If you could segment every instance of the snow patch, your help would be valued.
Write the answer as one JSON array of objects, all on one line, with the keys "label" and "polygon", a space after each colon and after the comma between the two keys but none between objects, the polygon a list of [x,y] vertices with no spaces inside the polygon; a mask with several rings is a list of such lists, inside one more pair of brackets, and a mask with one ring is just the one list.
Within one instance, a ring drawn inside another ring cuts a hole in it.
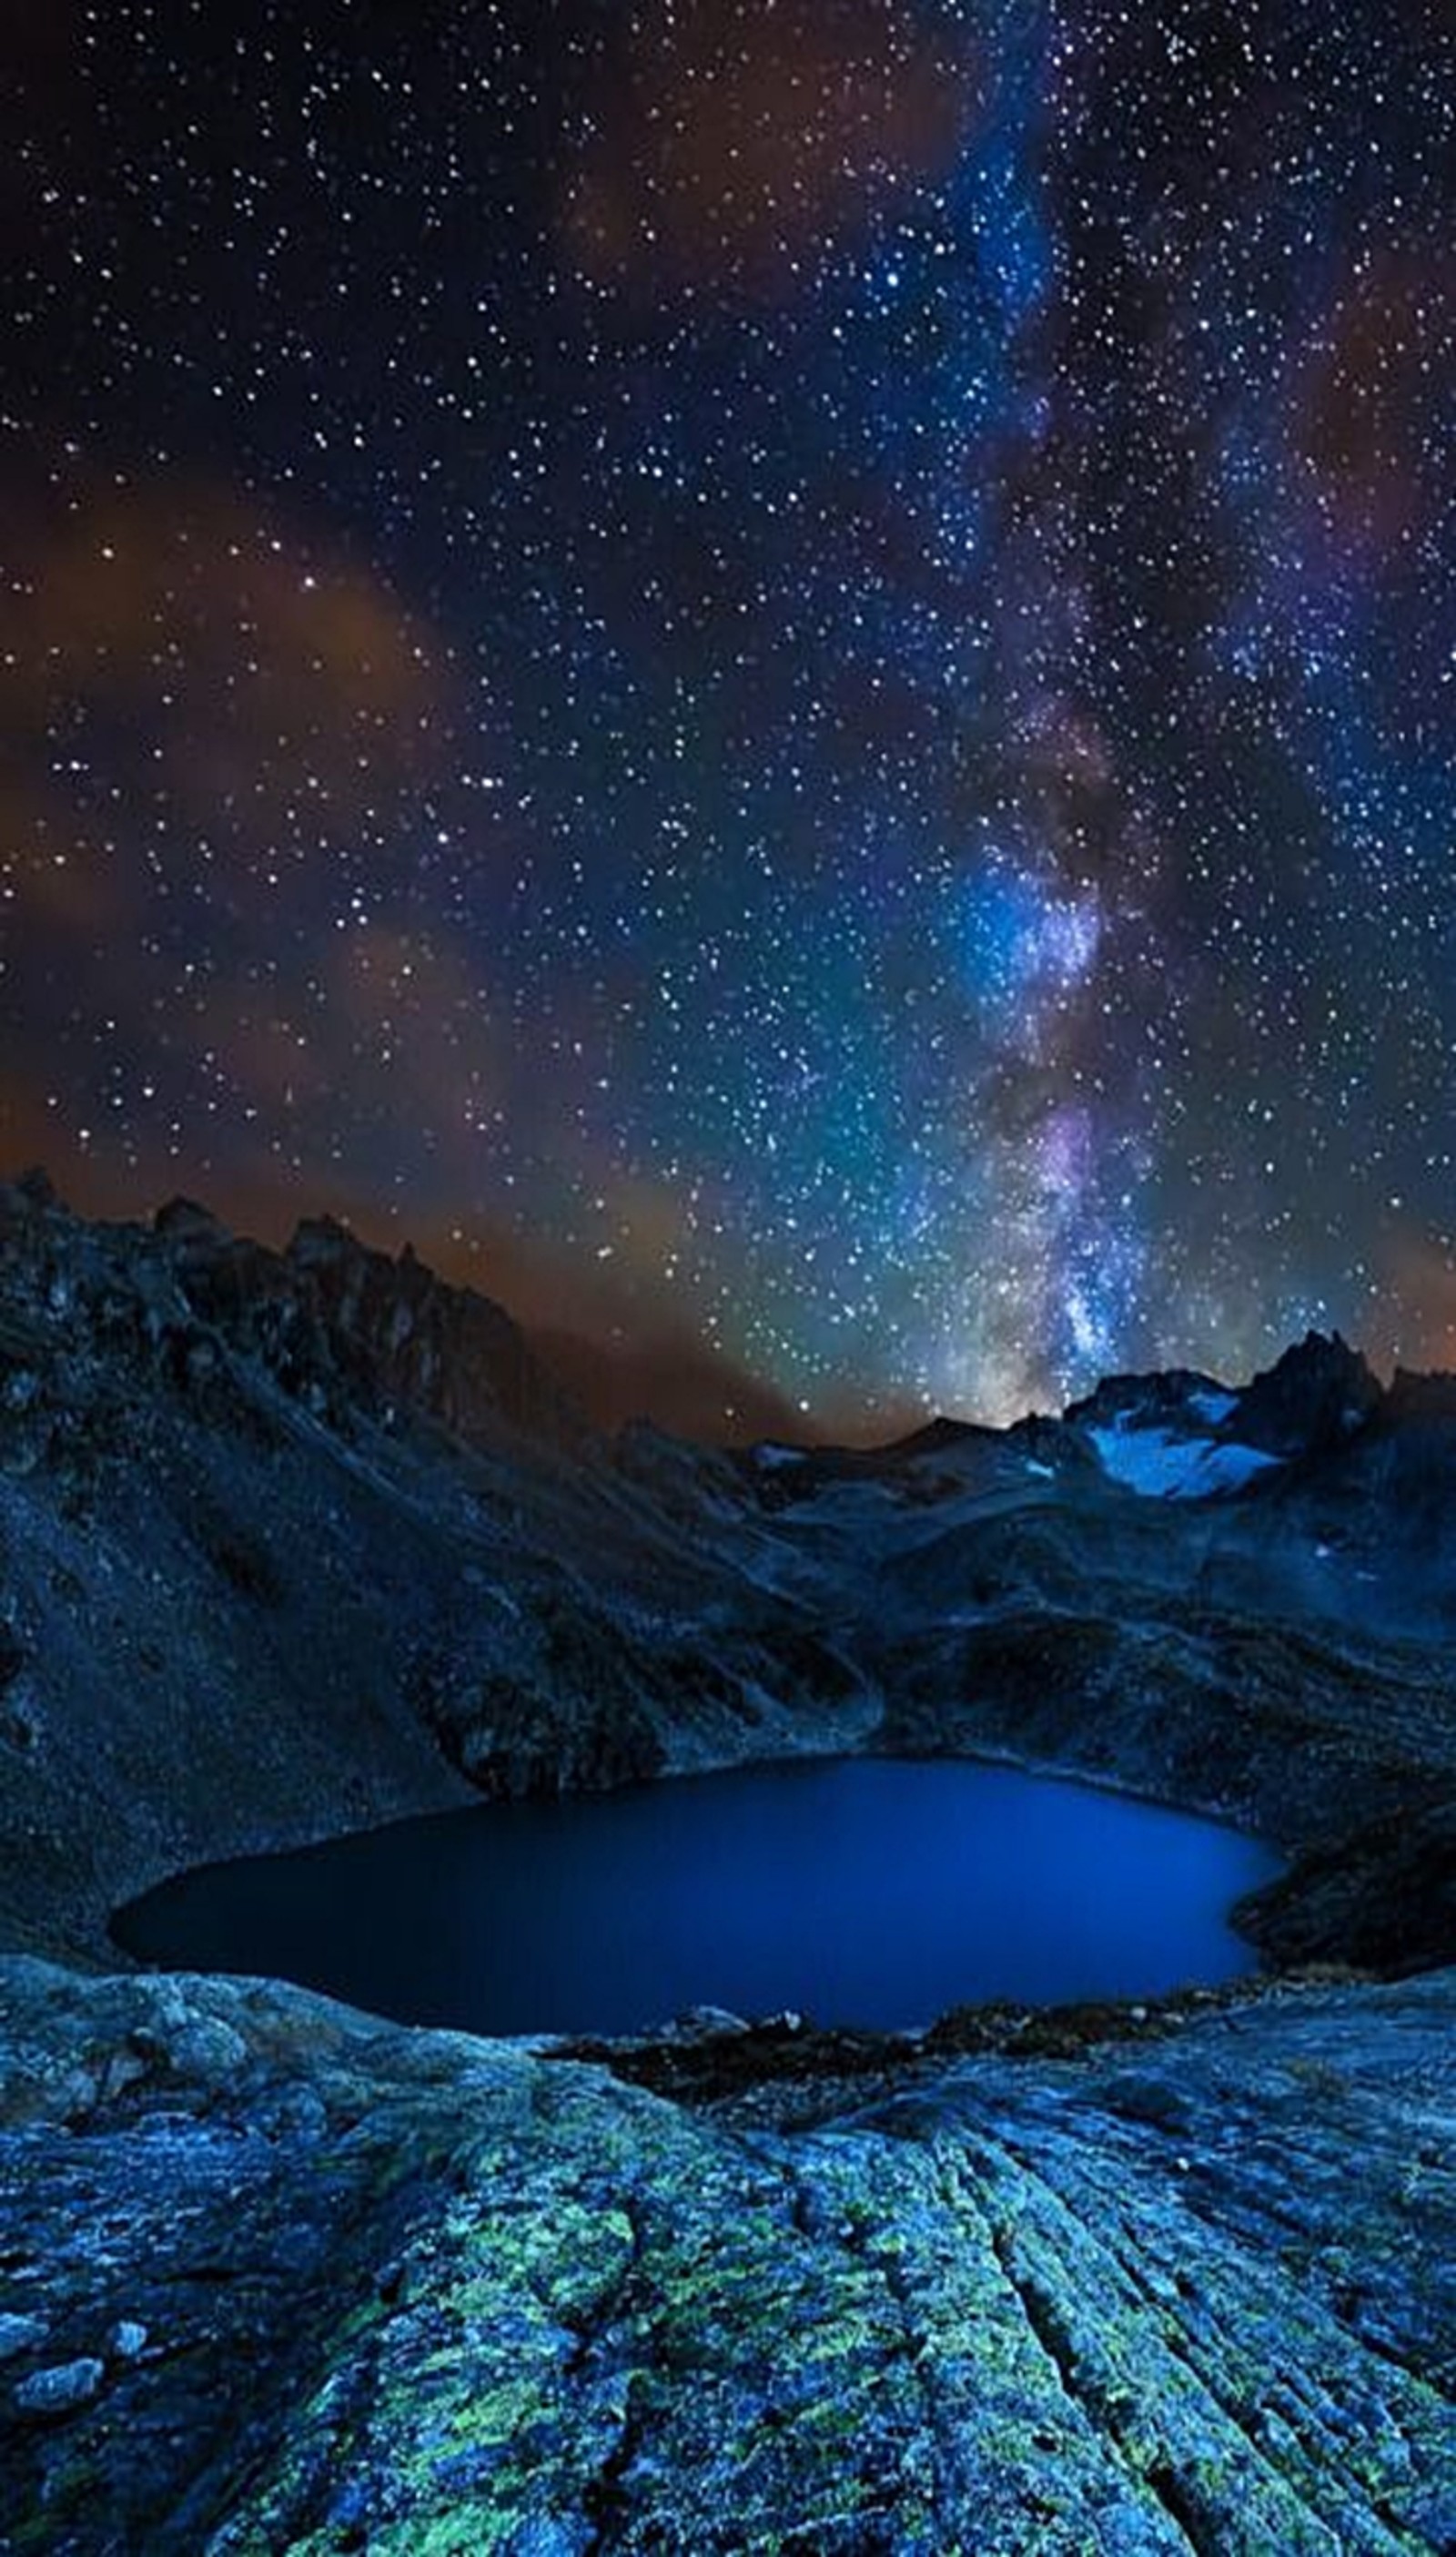
[{"label": "snow patch", "polygon": [[1279,1460],[1246,1445],[1177,1436],[1165,1428],[1120,1422],[1111,1428],[1094,1428],[1088,1433],[1107,1472],[1124,1485],[1146,1498],[1196,1499],[1239,1490]]},{"label": "snow patch", "polygon": [[1238,1407],[1238,1396],[1221,1389],[1201,1389],[1188,1396],[1188,1409],[1210,1427],[1219,1427],[1232,1416]]},{"label": "snow patch", "polygon": [[764,1470],[777,1470],[804,1463],[807,1459],[807,1450],[768,1442],[764,1442],[754,1447],[752,1454],[754,1463]]}]

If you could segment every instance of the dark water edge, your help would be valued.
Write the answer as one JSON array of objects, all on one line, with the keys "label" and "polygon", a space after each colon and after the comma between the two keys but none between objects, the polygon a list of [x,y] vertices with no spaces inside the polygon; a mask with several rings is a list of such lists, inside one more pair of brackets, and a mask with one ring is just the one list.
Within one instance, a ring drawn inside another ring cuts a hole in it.
[{"label": "dark water edge", "polygon": [[117,1912],[110,1932],[127,1953],[163,1967],[280,1976],[397,2020],[493,2034],[633,2032],[707,2003],[752,2018],[792,2007],[824,2023],[912,2029],[957,2004],[1002,1997],[1033,2005],[1087,1997],[1147,1996],[1251,1973],[1257,1958],[1228,1922],[1231,1905],[1281,1869],[1271,1849],[1222,1824],[1086,1785],[973,1761],[843,1758],[781,1762],[581,1796],[437,1814],[298,1850],[207,1866],[175,1878]]}]

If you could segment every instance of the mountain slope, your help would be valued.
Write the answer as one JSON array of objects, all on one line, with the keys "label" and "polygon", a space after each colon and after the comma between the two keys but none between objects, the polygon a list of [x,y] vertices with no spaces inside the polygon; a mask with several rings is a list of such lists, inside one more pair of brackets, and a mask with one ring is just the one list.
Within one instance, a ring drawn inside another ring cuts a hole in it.
[{"label": "mountain slope", "polygon": [[739,1556],[726,1532],[743,1508],[726,1460],[645,1439],[614,1455],[572,1411],[500,1309],[356,1244],[338,1227],[304,1227],[286,1255],[236,1241],[194,1208],[165,1210],[154,1229],[86,1227],[38,1190],[0,1190],[0,1930],[12,1943],[95,1954],[115,1903],[178,1865],[469,1799],[470,1793],[608,1784],[685,1764],[860,1737],[873,1707],[797,1602],[757,1583],[751,1531]]},{"label": "mountain slope", "polygon": [[439,2557],[771,2551],[1385,2557],[1456,2547],[1456,1976],[1278,1979],[1155,2006],[1032,2016],[959,2010],[924,2038],[769,2028],[548,2052],[395,2029],[275,1983],[96,1975],[111,1908],[169,1869],[489,1793],[590,1784],[804,1749],[994,1750],[1239,1816],[1294,1856],[1244,1919],[1274,1961],[1359,1960],[1401,1972],[1456,1956],[1456,1384],[1402,1377],[1384,1390],[1344,1344],[1310,1338],[1242,1392],[1192,1375],[1113,1380],[1067,1414],[998,1433],[943,1421],[883,1450],[706,1452],[636,1427],[608,1444],[587,1426],[498,1309],[318,1224],[269,1255],[181,1203],[147,1227],[88,1228],[32,1181],[0,1191],[0,2546],[35,2557],[259,2557],[266,2549]]},{"label": "mountain slope", "polygon": [[95,1955],[110,1907],[181,1865],[487,1794],[590,1785],[805,1749],[980,1750],[1073,1768],[1244,1820],[1314,1867],[1270,1899],[1257,1922],[1270,1951],[1427,1961],[1456,1951],[1448,1873],[1456,1774],[1456,1396],[1446,1381],[1402,1378],[1384,1391],[1353,1351],[1312,1337],[1241,1393],[1191,1375],[1113,1380],[1066,1415],[997,1433],[944,1422],[879,1452],[762,1448],[735,1459],[636,1428],[607,1443],[579,1416],[501,1310],[324,1222],[304,1226],[283,1255],[232,1238],[197,1207],[175,1202],[150,1228],[85,1226],[33,1182],[0,1190],[0,1919],[10,1943]]}]

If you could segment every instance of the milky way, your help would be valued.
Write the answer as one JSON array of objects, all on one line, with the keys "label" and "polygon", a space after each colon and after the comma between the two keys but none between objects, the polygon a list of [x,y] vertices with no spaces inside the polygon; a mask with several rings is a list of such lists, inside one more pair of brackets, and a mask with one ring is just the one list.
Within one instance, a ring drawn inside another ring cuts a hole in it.
[{"label": "milky way", "polygon": [[663,0],[640,6],[110,1],[38,10],[0,39],[9,96],[0,465],[4,525],[1,1137],[86,1203],[136,1206],[188,1187],[253,1224],[331,1202],[387,1241],[409,1235],[544,1320],[616,1338],[701,1337],[810,1417],[868,1430],[925,1403],[1003,1416],[1119,1367],[1180,1360],[1243,1373],[1308,1322],[1339,1325],[1383,1359],[1456,1359],[1456,876],[1453,861],[1453,59],[1438,5],[943,6],[925,0]]}]

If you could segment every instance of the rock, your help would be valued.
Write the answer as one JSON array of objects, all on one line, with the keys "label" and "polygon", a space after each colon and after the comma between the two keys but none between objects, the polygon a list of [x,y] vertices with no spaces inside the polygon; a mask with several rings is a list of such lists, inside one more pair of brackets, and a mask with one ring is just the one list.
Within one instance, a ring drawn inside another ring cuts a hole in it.
[{"label": "rock", "polygon": [[32,2416],[61,2416],[87,2404],[99,2391],[105,2374],[103,2362],[93,2357],[80,2357],[72,2361],[40,2369],[17,2384],[13,2392],[14,2404],[24,2414]]},{"label": "rock", "polygon": [[[889,2092],[833,2093],[821,2120],[792,2130],[770,2112],[742,2131],[615,2081],[604,2069],[437,2034],[407,2032],[266,1983],[199,1983],[197,1999],[247,2047],[247,2067],[184,2088],[148,2079],[52,2142],[40,2122],[0,2138],[0,2261],[45,2268],[59,2323],[165,2333],[167,2354],[56,2365],[16,2413],[67,2419],[12,2425],[0,2463],[0,2545],[23,2528],[29,2557],[188,2557],[299,2548],[736,2552],[777,2545],[832,2551],[1147,2552],[1438,2549],[1456,2488],[1450,2353],[1456,2329],[1455,1974],[1391,1986],[1253,1990],[1126,2052],[1117,2043],[1061,2061],[921,2059]],[[0,1961],[0,2121],[17,2053],[39,2040],[104,2057],[141,2022],[152,1986]],[[296,2115],[288,2098],[303,2086],[322,2109]]]},{"label": "rock", "polygon": [[1292,1967],[1319,1959],[1334,1946],[1351,1963],[1390,1972],[1433,1966],[1447,1957],[1456,1935],[1456,1797],[1412,1802],[1353,1831],[1310,1847],[1296,1857],[1286,1873],[1242,1904],[1238,1916],[1244,1929],[1268,1955]]},{"label": "rock", "polygon": [[50,2330],[44,2319],[31,2315],[0,2311],[0,2361],[9,2360],[21,2354],[37,2350],[45,2343]]},{"label": "rock", "polygon": [[1310,1330],[1301,1344],[1288,1348],[1274,1366],[1255,1379],[1240,1397],[1239,1433],[1251,1443],[1280,1454],[1313,1454],[1337,1447],[1374,1416],[1384,1402],[1383,1390],[1362,1355],[1344,1341],[1338,1332],[1328,1336]]},{"label": "rock", "polygon": [[1108,2081],[1105,2097],[1112,2109],[1129,2119],[1149,2124],[1169,2133],[1185,2134],[1191,2114],[1188,2103],[1176,2084],[1166,2077],[1123,2071]]},{"label": "rock", "polygon": [[711,2004],[699,2004],[687,2009],[673,2019],[673,2031],[686,2038],[743,2034],[751,2030],[746,2020],[727,2009]]},{"label": "rock", "polygon": [[130,2038],[130,2049],[140,2058],[168,2075],[207,2079],[241,2068],[246,2056],[246,2046],[235,2032],[213,2017],[186,2012],[137,2026]]},{"label": "rock", "polygon": [[159,1207],[153,1219],[153,1230],[160,1237],[173,1242],[185,1241],[210,1246],[228,1241],[226,1230],[210,1210],[186,1196],[178,1195]]},{"label": "rock", "polygon": [[581,2557],[596,2543],[595,2535],[585,2523],[580,2521],[574,2526],[557,2519],[543,2517],[528,2519],[515,2534],[511,2557]]}]

